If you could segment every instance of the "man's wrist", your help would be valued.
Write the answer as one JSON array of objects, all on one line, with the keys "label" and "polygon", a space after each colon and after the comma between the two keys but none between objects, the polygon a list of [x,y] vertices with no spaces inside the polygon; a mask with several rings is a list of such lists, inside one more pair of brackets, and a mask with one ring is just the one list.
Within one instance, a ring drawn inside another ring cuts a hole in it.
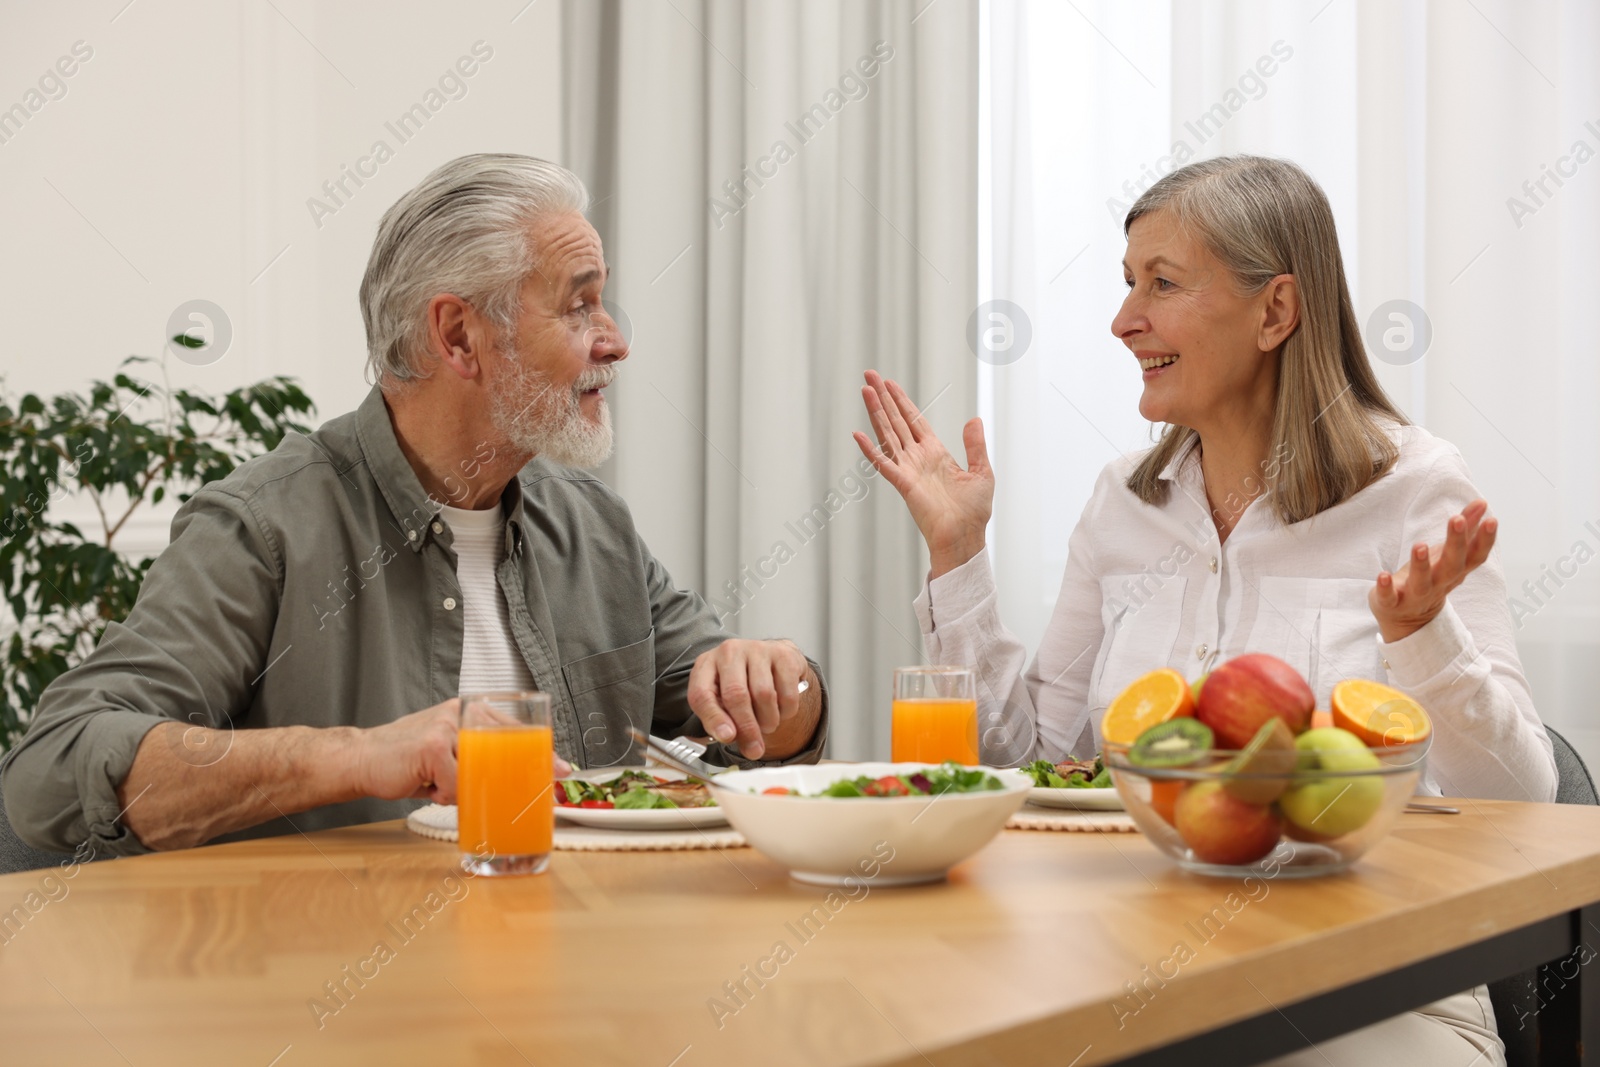
[{"label": "man's wrist", "polygon": [[327,803],[349,801],[374,795],[365,777],[368,730],[351,726],[322,728],[304,727],[309,733],[300,752],[305,765],[302,769],[315,781],[325,782],[335,797]]},{"label": "man's wrist", "polygon": [[[798,707],[795,714],[781,723],[774,733],[764,738],[764,747],[760,759],[769,760],[787,759],[811,746],[814,742],[822,716],[822,689],[820,681],[808,658],[804,663],[801,679],[808,685],[808,689],[798,695]],[[798,645],[790,639],[771,639],[789,645],[799,651]]]}]

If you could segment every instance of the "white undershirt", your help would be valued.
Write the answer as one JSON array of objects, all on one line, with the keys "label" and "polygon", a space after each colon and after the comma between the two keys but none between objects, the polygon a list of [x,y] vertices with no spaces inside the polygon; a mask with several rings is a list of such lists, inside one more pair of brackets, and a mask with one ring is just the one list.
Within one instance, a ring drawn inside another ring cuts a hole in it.
[{"label": "white undershirt", "polygon": [[450,527],[457,559],[456,574],[461,593],[464,630],[458,693],[536,689],[534,681],[513,640],[506,599],[496,580],[496,571],[504,556],[505,517],[498,506],[483,510],[466,510],[443,505],[440,516]]}]

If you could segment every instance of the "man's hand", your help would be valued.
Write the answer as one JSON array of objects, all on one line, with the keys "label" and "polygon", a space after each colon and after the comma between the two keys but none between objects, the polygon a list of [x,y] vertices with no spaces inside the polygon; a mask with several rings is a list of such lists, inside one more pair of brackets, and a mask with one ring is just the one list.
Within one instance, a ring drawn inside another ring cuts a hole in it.
[{"label": "man's hand", "polygon": [[356,788],[359,794],[383,799],[424,798],[443,804],[454,804],[457,778],[456,741],[460,718],[460,699],[452,699],[385,724],[360,731],[356,759]]},{"label": "man's hand", "polygon": [[1448,520],[1445,541],[1430,547],[1422,541],[1413,546],[1410,560],[1395,573],[1381,572],[1369,594],[1369,606],[1378,622],[1383,640],[1388,643],[1398,641],[1422,628],[1442,611],[1448,595],[1475,569],[1487,559],[1497,535],[1497,520],[1487,516],[1487,502],[1478,498]]},{"label": "man's hand", "polygon": [[[359,733],[356,783],[361,795],[385,799],[424,798],[440,804],[455,804],[457,775],[457,736],[460,724],[460,701],[455,698]],[[570,765],[556,756],[553,769],[556,777],[564,777],[572,771]]]},{"label": "man's hand", "polygon": [[[697,658],[689,678],[688,701],[707,731],[723,743],[737,743],[742,754],[748,759],[781,759],[800,751],[812,737],[820,716],[821,699],[820,686],[803,654],[792,642],[731,639]],[[803,696],[797,692],[800,680],[808,680],[810,688]]]}]

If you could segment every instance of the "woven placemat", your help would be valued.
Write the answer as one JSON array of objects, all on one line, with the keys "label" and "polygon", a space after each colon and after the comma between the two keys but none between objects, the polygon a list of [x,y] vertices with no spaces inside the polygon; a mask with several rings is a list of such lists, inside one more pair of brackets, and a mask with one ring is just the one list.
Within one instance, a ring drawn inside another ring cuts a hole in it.
[{"label": "woven placemat", "polygon": [[[745,847],[747,843],[740,833],[731,829],[672,831],[623,831],[558,825],[553,836],[553,849],[565,851],[641,851],[719,849]],[[444,841],[457,841],[457,807],[431,804],[410,813],[406,821],[407,828],[418,835]]]},{"label": "woven placemat", "polygon": [[1025,805],[1014,814],[1005,825],[1009,829],[1079,832],[1137,832],[1137,826],[1132,817],[1124,812],[1088,812],[1045,809]]}]

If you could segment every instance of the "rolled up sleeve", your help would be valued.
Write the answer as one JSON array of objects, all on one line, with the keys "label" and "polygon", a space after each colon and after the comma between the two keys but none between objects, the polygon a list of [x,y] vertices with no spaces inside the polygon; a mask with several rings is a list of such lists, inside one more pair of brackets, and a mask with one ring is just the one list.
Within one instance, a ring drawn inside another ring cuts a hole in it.
[{"label": "rolled up sleeve", "polygon": [[0,769],[7,815],[20,838],[37,848],[66,852],[87,844],[99,855],[131,854],[147,850],[119,821],[124,807],[117,794],[148,731],[168,720],[215,728],[227,727],[246,709],[272,637],[279,594],[279,572],[275,554],[246,502],[222,492],[204,489],[183,506],[174,521],[172,543],[151,566],[136,603],[125,622],[109,624],[96,648],[83,662],[57,678],[41,695],[25,736]]}]

